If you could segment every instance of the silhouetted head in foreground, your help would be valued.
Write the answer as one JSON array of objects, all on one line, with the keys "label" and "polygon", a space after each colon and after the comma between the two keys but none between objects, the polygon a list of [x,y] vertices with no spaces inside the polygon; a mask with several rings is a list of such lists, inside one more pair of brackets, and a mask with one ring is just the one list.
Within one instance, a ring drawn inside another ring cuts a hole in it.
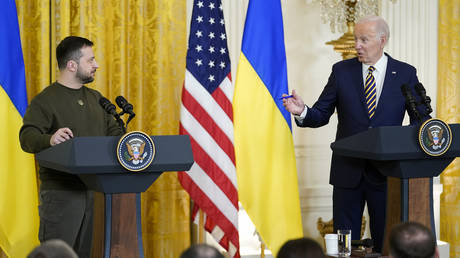
[{"label": "silhouetted head in foreground", "polygon": [[431,258],[438,257],[436,242],[435,236],[433,234],[428,228],[421,224],[416,222],[406,222],[398,225],[393,228],[390,235],[390,257],[397,258]]},{"label": "silhouetted head in foreground", "polygon": [[317,242],[312,239],[308,238],[300,238],[296,239],[290,240],[284,243],[277,254],[277,258],[321,258],[325,257],[323,251],[321,247]]},{"label": "silhouetted head in foreground", "polygon": [[67,243],[62,240],[58,239],[52,239],[42,243],[30,252],[27,258],[78,258],[78,256],[75,252]]},{"label": "silhouetted head in foreground", "polygon": [[225,258],[223,254],[220,253],[218,249],[210,245],[206,244],[199,244],[195,245],[192,245],[181,254],[180,258]]}]

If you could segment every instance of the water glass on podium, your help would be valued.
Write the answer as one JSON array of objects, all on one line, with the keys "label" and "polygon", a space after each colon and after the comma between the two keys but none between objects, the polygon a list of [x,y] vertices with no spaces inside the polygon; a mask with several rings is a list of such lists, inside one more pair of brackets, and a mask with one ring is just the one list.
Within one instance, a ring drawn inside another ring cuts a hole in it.
[{"label": "water glass on podium", "polygon": [[351,255],[351,230],[339,230],[337,231],[338,237],[338,256],[341,257],[347,257]]}]

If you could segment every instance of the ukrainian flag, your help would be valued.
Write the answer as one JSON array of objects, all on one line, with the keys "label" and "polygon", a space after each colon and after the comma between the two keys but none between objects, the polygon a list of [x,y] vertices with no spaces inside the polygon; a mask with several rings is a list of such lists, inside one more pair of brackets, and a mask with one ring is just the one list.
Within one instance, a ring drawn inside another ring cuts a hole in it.
[{"label": "ukrainian flag", "polygon": [[14,0],[4,0],[0,10],[0,116],[2,120],[0,127],[0,248],[10,257],[25,257],[30,250],[38,244],[38,227],[39,223],[38,212],[38,201],[34,157],[22,151],[19,142],[19,130],[22,124],[22,118],[27,106],[27,99],[24,66],[18,23],[18,19]]},{"label": "ukrainian flag", "polygon": [[236,168],[237,170],[239,199],[253,222],[266,245],[276,254],[283,243],[289,239],[303,237],[297,177],[297,173],[290,114],[283,108],[281,97],[283,93],[288,93],[287,78],[287,69],[284,42],[283,24],[280,0],[250,0],[247,12],[241,52],[238,67],[233,104],[234,112]]}]

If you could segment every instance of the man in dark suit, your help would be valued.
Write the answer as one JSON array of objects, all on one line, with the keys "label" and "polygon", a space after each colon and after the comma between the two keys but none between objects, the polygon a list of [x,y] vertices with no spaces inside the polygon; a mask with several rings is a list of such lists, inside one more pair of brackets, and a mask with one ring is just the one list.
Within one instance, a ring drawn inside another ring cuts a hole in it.
[{"label": "man in dark suit", "polygon": [[[327,124],[335,109],[337,109],[338,120],[336,140],[350,136],[366,130],[372,127],[401,125],[403,120],[406,108],[405,99],[401,92],[401,85],[405,84],[409,85],[412,92],[414,86],[418,81],[414,66],[395,60],[382,51],[389,38],[389,29],[387,24],[382,18],[375,16],[368,16],[357,22],[354,32],[355,38],[355,47],[359,57],[342,61],[333,65],[331,75],[318,100],[312,107],[308,107],[294,89],[291,97],[283,98],[283,104],[288,111],[294,115],[297,125],[301,127],[319,127]],[[340,156],[333,154],[331,163],[330,182],[334,187],[333,192],[333,210],[334,230],[341,229],[352,229],[352,239],[360,239],[361,220],[364,208],[367,203],[370,220],[371,235],[374,240],[376,251],[381,251],[384,231],[386,202],[386,178],[381,174],[366,160]],[[412,123],[416,123],[417,119],[410,113]]]}]

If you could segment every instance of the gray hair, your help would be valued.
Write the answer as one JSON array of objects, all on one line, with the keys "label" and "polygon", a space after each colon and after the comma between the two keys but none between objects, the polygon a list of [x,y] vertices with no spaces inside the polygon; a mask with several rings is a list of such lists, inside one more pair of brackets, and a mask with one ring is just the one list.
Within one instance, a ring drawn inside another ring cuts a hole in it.
[{"label": "gray hair", "polygon": [[390,36],[390,34],[389,26],[388,25],[384,19],[378,16],[373,15],[369,15],[369,16],[362,17],[356,24],[360,24],[372,22],[376,24],[376,28],[378,36],[383,37],[385,37],[388,42],[388,40]]}]

